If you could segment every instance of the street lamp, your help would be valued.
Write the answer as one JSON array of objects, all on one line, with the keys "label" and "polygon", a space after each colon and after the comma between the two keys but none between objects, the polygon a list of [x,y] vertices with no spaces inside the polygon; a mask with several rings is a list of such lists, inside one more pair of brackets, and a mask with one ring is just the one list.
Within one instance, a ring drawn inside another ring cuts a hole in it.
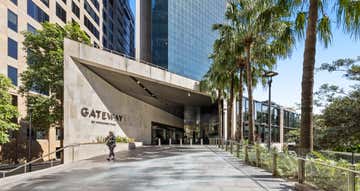
[{"label": "street lamp", "polygon": [[[29,136],[28,151],[28,162],[32,161],[31,160],[31,153],[32,137],[32,106],[30,105],[28,105],[29,117]],[[32,169],[31,168],[31,163],[29,166],[29,171],[30,173]]]},{"label": "street lamp", "polygon": [[268,103],[268,126],[269,130],[268,141],[268,148],[269,152],[271,148],[271,133],[272,135],[271,128],[271,104],[272,106],[271,99],[271,90],[272,78],[278,75],[278,73],[273,71],[265,71],[263,75],[263,77],[269,78],[268,79],[269,92]]}]

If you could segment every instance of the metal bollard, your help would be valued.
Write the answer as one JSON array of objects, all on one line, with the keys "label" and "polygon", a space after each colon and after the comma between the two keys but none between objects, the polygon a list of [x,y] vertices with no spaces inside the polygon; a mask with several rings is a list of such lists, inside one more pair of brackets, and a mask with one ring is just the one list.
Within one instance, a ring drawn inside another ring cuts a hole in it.
[{"label": "metal bollard", "polygon": [[233,154],[233,142],[231,140],[230,145],[230,153]]},{"label": "metal bollard", "polygon": [[24,169],[24,173],[28,172],[27,171],[26,166],[27,168],[27,164],[25,162]]},{"label": "metal bollard", "polygon": [[180,146],[182,146],[182,138],[180,138]]},{"label": "metal bollard", "polygon": [[53,166],[53,160],[52,158],[50,162],[51,166],[52,168]]},{"label": "metal bollard", "polygon": [[200,142],[200,144],[203,145],[203,139],[201,137]]},{"label": "metal bollard", "polygon": [[260,167],[261,163],[260,152],[259,145],[256,145],[256,166],[259,167]]},{"label": "metal bollard", "polygon": [[161,141],[162,140],[158,139],[158,146],[161,146]]},{"label": "metal bollard", "polygon": [[226,140],[225,143],[225,151],[228,151],[228,144]]},{"label": "metal bollard", "polygon": [[192,146],[192,142],[193,142],[191,137],[190,140],[190,146]]},{"label": "metal bollard", "polygon": [[75,158],[74,157],[75,154],[74,147],[72,147],[72,160],[73,162]]},{"label": "metal bollard", "polygon": [[248,145],[245,145],[245,163],[248,163],[249,162],[248,149]]},{"label": "metal bollard", "polygon": [[298,181],[300,184],[304,183],[305,179],[305,161],[301,159],[298,159]]},{"label": "metal bollard", "polygon": [[273,164],[272,169],[272,174],[273,176],[277,176],[278,172],[277,174],[277,159],[278,155],[276,151],[273,153],[273,162],[272,160]]},{"label": "metal bollard", "polygon": [[236,155],[238,159],[240,156],[240,152],[239,154],[240,148],[240,146],[238,142],[236,145]]},{"label": "metal bollard", "polygon": [[172,139],[170,137],[169,142],[169,146],[171,146]]},{"label": "metal bollard", "polygon": [[[355,191],[356,187],[356,180],[355,182],[356,178],[356,174],[354,172],[350,172],[349,173],[349,184],[348,188],[349,186],[349,191]],[[350,168],[352,171],[356,170],[355,169],[355,165],[351,165]]]},{"label": "metal bollard", "polygon": [[5,172],[2,172],[3,176],[1,177],[5,178]]}]

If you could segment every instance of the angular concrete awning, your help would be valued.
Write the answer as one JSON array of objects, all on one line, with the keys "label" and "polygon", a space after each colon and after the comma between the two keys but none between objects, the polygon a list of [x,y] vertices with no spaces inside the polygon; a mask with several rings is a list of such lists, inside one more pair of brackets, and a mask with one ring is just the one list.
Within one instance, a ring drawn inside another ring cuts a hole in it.
[{"label": "angular concrete awning", "polygon": [[148,64],[145,64],[128,58],[99,49],[66,39],[65,42],[67,48],[72,50],[67,52],[73,60],[85,66],[90,70],[95,73],[114,87],[120,91],[130,96],[134,97],[147,103],[162,109],[177,116],[183,116],[184,106],[208,106],[212,105],[211,98],[206,94],[199,91],[199,82],[167,71]]}]

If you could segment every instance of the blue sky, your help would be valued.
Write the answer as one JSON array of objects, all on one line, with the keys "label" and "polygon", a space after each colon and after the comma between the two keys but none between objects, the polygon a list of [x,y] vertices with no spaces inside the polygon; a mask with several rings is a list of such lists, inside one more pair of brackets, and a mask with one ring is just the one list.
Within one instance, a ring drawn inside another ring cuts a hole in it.
[{"label": "blue sky", "polygon": [[[279,60],[275,70],[280,74],[273,79],[272,92],[272,100],[283,106],[296,108],[296,103],[301,103],[301,87],[302,69],[304,46],[305,39],[298,41],[291,56],[287,59]],[[336,28],[336,24],[333,24],[333,37],[331,45],[326,49],[321,43],[317,43],[316,63],[316,67],[318,67],[323,63],[328,62],[328,63],[341,58],[357,58],[360,54],[360,40],[356,41],[340,29]],[[322,84],[327,83],[338,85],[346,89],[353,83],[341,77],[343,75],[339,73],[317,72],[314,79],[314,91],[316,91]],[[257,87],[254,91],[254,98],[258,100],[263,101],[268,99],[268,91],[266,87]],[[133,9],[135,16],[135,0],[129,0],[131,8]],[[320,113],[320,108],[315,108],[316,113]]]},{"label": "blue sky", "polygon": [[[301,89],[302,67],[304,47],[305,39],[298,42],[291,56],[284,60],[279,60],[277,66],[276,70],[280,75],[273,79],[272,98],[274,101],[282,105],[290,107],[295,107],[295,103],[301,103]],[[340,58],[357,58],[360,54],[360,41],[356,41],[348,35],[341,31],[343,29],[338,29],[333,26],[333,40],[330,46],[326,49],[321,43],[317,43],[316,63],[316,67],[318,67],[323,63],[327,62],[329,63]],[[322,84],[327,83],[338,85],[345,88],[354,83],[342,78],[342,73],[316,72],[314,80],[314,91],[316,91]],[[259,86],[254,92],[254,98],[261,100],[267,100],[267,90]],[[320,108],[315,108],[316,113],[320,112]]]}]

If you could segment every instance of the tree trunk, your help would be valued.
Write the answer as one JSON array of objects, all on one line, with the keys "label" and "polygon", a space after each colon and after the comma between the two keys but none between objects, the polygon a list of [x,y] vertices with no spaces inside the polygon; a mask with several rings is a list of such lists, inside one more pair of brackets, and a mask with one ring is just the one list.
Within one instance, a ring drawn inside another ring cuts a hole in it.
[{"label": "tree trunk", "polygon": [[251,50],[250,44],[246,49],[247,56],[246,61],[247,82],[248,101],[248,107],[249,105],[248,112],[248,117],[249,137],[249,144],[253,144],[254,142],[254,128],[253,105],[252,86],[252,75],[251,60],[250,58],[251,54]]},{"label": "tree trunk", "polygon": [[221,90],[218,90],[218,116],[219,117],[218,121],[219,119],[218,124],[218,131],[220,140],[222,137],[223,139],[223,135],[222,133],[223,129],[222,118],[223,112],[222,105],[221,101],[222,103],[222,98],[221,100],[222,95]]},{"label": "tree trunk", "polygon": [[301,113],[301,121],[300,144],[300,151],[303,155],[313,150],[313,97],[314,75],[314,70],[316,50],[316,30],[318,15],[318,0],[311,0],[310,3],[308,22],[305,45],[303,66],[302,85]]},{"label": "tree trunk", "polygon": [[228,131],[227,132],[228,138],[233,139],[234,139],[233,135],[232,131],[233,133],[232,126],[232,121],[233,115],[232,117],[233,112],[233,108],[234,92],[234,85],[235,81],[234,77],[234,73],[231,73],[231,77],[230,92],[230,98],[228,106],[228,128],[227,126]]},{"label": "tree trunk", "polygon": [[243,141],[243,108],[243,76],[244,68],[242,67],[240,67],[239,82],[239,96],[238,105],[239,107],[238,126],[239,124],[238,129],[237,136],[238,134],[238,140]]}]

